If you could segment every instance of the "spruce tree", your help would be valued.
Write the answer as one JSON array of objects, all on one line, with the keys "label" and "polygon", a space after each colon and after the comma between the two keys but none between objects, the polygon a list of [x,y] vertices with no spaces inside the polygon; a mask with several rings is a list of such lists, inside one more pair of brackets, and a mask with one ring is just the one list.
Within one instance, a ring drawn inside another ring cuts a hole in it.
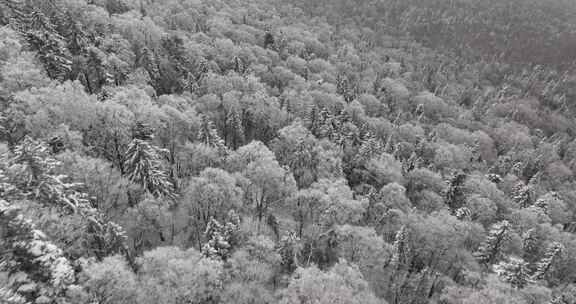
[{"label": "spruce tree", "polygon": [[408,234],[406,226],[402,226],[400,230],[396,233],[395,238],[393,246],[393,252],[390,263],[396,270],[400,268],[408,263],[408,252],[409,248],[408,241]]},{"label": "spruce tree", "polygon": [[537,199],[533,206],[536,208],[540,209],[544,214],[548,214],[550,205],[562,200],[558,193],[556,192],[549,192]]},{"label": "spruce tree", "polygon": [[[4,199],[25,200],[34,200],[46,206],[56,208],[63,216],[75,213],[80,215],[86,223],[86,243],[92,254],[100,258],[115,253],[126,252],[125,242],[126,236],[122,228],[113,222],[109,221],[101,212],[94,207],[87,193],[83,192],[84,184],[72,182],[69,177],[63,174],[56,174],[54,170],[60,166],[60,162],[52,157],[46,144],[27,137],[15,147],[13,155],[0,157],[0,191]],[[8,174],[5,168],[18,167],[19,171]]]},{"label": "spruce tree", "polygon": [[298,266],[298,255],[301,249],[300,241],[302,241],[298,237],[296,232],[290,231],[289,233],[281,238],[276,250],[279,254],[281,258],[281,266],[282,272],[290,274],[295,271]]},{"label": "spruce tree", "polygon": [[454,214],[459,208],[463,207],[466,203],[466,199],[464,193],[464,183],[466,178],[466,174],[460,173],[456,173],[450,181],[449,186],[446,192],[445,197],[445,201],[448,206]]},{"label": "spruce tree", "polygon": [[553,242],[546,251],[544,257],[537,263],[535,272],[533,275],[533,279],[538,280],[543,279],[546,274],[552,266],[555,259],[561,254],[564,249],[563,245],[557,242]]},{"label": "spruce tree", "polygon": [[358,154],[356,156],[356,161],[361,162],[369,161],[372,157],[377,156],[383,152],[384,148],[382,142],[376,138],[376,136],[371,132],[367,132],[363,141],[358,150]]},{"label": "spruce tree", "polygon": [[98,49],[94,47],[90,47],[86,54],[86,58],[85,63],[83,69],[84,78],[82,82],[85,86],[87,90],[90,94],[94,94],[99,92],[102,87],[107,84],[113,82],[112,77],[105,69],[104,64],[105,55]]},{"label": "spruce tree", "polygon": [[531,187],[521,182],[515,186],[514,190],[513,199],[521,208],[525,208],[529,207],[532,203],[533,195],[532,193],[533,191]]},{"label": "spruce tree", "polygon": [[522,246],[525,256],[530,253],[534,252],[537,248],[536,248],[538,240],[537,238],[537,234],[535,229],[529,229],[529,230],[522,234]]},{"label": "spruce tree", "polygon": [[504,221],[494,224],[490,230],[486,239],[481,245],[479,249],[475,252],[475,256],[479,262],[486,265],[494,263],[498,258],[500,254],[500,250],[503,244],[506,239],[511,226],[508,221]]},{"label": "spruce tree", "polygon": [[324,107],[320,110],[315,104],[309,112],[308,117],[308,122],[309,128],[313,135],[320,139],[321,138],[328,138],[333,141],[337,141],[339,134],[335,127],[336,122],[334,116]]},{"label": "spruce tree", "polygon": [[529,272],[528,263],[522,259],[517,257],[511,257],[506,261],[502,261],[494,266],[494,270],[503,281],[510,283],[513,287],[518,288],[522,288],[526,285],[531,281],[530,277],[528,273]]},{"label": "spruce tree", "polygon": [[202,247],[202,252],[206,257],[221,260],[225,260],[229,258],[233,249],[238,243],[238,238],[240,219],[235,211],[231,210],[229,213],[225,224],[223,225],[212,217],[207,225],[204,236],[207,241]]},{"label": "spruce tree", "polygon": [[241,116],[237,107],[231,107],[226,113],[225,122],[226,130],[224,135],[226,143],[233,149],[237,149],[239,147],[243,145],[245,139],[244,134],[244,129]]},{"label": "spruce tree", "polygon": [[222,155],[225,155],[229,152],[224,142],[219,135],[213,123],[210,119],[205,116],[202,116],[202,120],[200,128],[198,132],[197,139],[201,142],[207,145],[217,149]]},{"label": "spruce tree", "polygon": [[170,198],[174,197],[174,188],[162,166],[160,160],[159,149],[144,140],[134,138],[128,146],[125,156],[125,170],[128,177],[131,181],[140,185],[155,196],[164,196]]},{"label": "spruce tree", "polygon": [[[41,7],[37,7],[29,2],[25,2],[19,3],[10,1],[11,5],[9,5],[12,11],[12,25],[14,29],[20,32],[32,50],[36,51],[39,60],[43,65],[48,75],[52,78],[57,79],[62,81],[68,79],[70,75],[72,63],[70,54],[66,47],[67,45],[66,39],[56,30],[56,26],[50,18],[43,12]],[[52,9],[54,12],[58,9]]]},{"label": "spruce tree", "polygon": [[43,232],[37,230],[31,222],[23,217],[19,210],[4,200],[0,200],[0,239],[0,252],[2,252],[2,261],[0,265],[0,272],[5,272],[10,279],[0,292],[0,300],[7,298],[14,303],[25,298],[25,302],[34,303],[51,303],[61,297],[68,287],[75,282],[75,273],[70,261],[65,257],[64,252],[50,241]]}]

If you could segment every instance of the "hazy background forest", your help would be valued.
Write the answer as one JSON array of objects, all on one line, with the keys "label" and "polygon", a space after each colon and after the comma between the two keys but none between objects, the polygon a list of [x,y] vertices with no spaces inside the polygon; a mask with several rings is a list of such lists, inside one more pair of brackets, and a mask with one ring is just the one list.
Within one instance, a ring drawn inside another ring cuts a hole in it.
[{"label": "hazy background forest", "polygon": [[0,303],[85,304],[273,304],[425,304],[576,304],[576,70],[576,4],[571,0],[37,0],[0,0]]}]

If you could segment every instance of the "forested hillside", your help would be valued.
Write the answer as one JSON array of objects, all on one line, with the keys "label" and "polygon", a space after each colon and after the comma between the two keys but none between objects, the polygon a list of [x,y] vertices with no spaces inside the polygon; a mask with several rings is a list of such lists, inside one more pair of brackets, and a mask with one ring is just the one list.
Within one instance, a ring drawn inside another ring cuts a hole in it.
[{"label": "forested hillside", "polygon": [[509,304],[576,304],[576,78],[571,66],[576,58],[576,5],[569,1],[471,0],[0,0],[0,303],[85,304],[377,304]]}]

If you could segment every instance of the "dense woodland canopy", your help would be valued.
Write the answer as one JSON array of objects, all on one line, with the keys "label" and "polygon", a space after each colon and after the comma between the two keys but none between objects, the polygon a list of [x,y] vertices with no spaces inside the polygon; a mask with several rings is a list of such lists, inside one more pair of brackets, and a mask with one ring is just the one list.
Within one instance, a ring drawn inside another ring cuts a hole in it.
[{"label": "dense woodland canopy", "polygon": [[576,75],[572,69],[576,54],[576,5],[567,0],[287,0],[0,0],[0,303],[56,303],[337,304],[396,303],[401,304],[576,303]]}]

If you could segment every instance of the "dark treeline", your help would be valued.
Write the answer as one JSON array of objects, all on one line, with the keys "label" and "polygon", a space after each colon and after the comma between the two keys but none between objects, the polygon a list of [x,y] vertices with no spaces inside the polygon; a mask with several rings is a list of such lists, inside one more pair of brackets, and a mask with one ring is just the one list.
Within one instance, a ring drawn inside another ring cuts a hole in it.
[{"label": "dark treeline", "polygon": [[573,1],[559,0],[536,1],[532,0],[426,0],[383,0],[365,1],[323,0],[312,1],[296,0],[295,3],[305,11],[324,16],[333,24],[344,26],[348,24],[369,28],[380,34],[408,35],[428,46],[473,60],[495,60],[517,65],[544,65],[558,69],[573,69],[576,58],[576,29],[574,20],[576,20],[576,6]]}]

